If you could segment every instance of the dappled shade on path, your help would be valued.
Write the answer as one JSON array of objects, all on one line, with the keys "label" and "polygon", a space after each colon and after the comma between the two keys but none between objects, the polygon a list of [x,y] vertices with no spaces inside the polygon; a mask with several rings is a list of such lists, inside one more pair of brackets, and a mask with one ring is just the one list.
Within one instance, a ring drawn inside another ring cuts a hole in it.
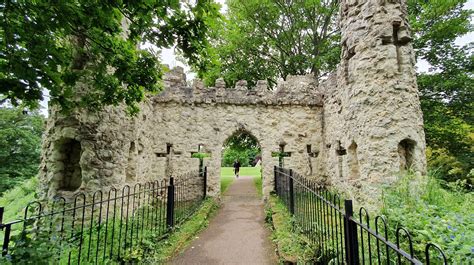
[{"label": "dappled shade on path", "polygon": [[223,195],[223,204],[217,215],[212,220],[208,228],[198,236],[199,238],[192,242],[184,252],[171,262],[173,264],[277,264],[277,259],[269,237],[271,233],[265,228],[264,219],[264,212],[262,199],[258,196],[252,177],[242,176],[233,183],[227,192]]}]

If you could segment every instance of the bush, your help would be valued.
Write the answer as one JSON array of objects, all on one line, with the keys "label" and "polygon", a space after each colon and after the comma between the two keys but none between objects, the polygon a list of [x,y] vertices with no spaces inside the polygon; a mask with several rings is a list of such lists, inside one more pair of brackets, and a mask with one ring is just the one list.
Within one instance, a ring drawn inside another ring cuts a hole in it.
[{"label": "bush", "polygon": [[435,176],[440,179],[449,182],[454,182],[458,180],[467,180],[469,185],[474,185],[474,176],[472,173],[474,169],[469,169],[469,164],[461,162],[458,158],[450,154],[447,149],[442,148],[438,149],[428,148],[426,154],[429,168],[433,169],[436,173]]},{"label": "bush", "polygon": [[403,176],[397,184],[384,190],[383,206],[382,213],[387,216],[390,222],[390,227],[394,229],[401,226],[405,227],[411,232],[414,242],[414,249],[418,257],[423,257],[425,242],[432,242],[440,246],[453,264],[467,264],[474,259],[474,194],[464,190],[465,181],[460,181],[449,184],[449,189],[444,189],[433,172],[426,176],[417,176],[410,174]]}]

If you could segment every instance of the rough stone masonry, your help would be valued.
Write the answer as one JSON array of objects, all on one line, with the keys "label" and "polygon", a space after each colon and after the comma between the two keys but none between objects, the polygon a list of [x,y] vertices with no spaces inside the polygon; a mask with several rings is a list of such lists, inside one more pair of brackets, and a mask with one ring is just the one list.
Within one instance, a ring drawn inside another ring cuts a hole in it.
[{"label": "rough stone masonry", "polygon": [[40,173],[42,196],[71,195],[81,191],[91,191],[107,187],[120,188],[126,184],[161,179],[198,169],[199,160],[191,157],[194,152],[203,152],[211,155],[204,160],[209,172],[208,194],[218,196],[222,148],[225,141],[235,133],[243,131],[255,136],[261,146],[265,195],[273,189],[273,167],[278,161],[271,153],[284,149],[289,155],[285,160],[285,165],[307,176],[332,185],[358,200],[377,200],[381,187],[394,181],[400,172],[409,169],[423,174],[426,168],[423,124],[414,69],[415,59],[407,20],[406,0],[346,0],[341,2],[340,17],[342,56],[337,71],[324,80],[314,80],[312,76],[289,76],[286,81],[280,82],[275,91],[269,90],[265,81],[259,81],[255,88],[248,88],[245,81],[239,81],[235,88],[225,88],[224,80],[218,79],[214,87],[206,87],[198,80],[188,87],[182,68],[175,68],[164,76],[165,89],[161,94],[148,96],[142,104],[140,114],[135,117],[128,116],[122,107],[109,107],[97,114],[82,110],[66,116],[51,109],[44,143]]}]

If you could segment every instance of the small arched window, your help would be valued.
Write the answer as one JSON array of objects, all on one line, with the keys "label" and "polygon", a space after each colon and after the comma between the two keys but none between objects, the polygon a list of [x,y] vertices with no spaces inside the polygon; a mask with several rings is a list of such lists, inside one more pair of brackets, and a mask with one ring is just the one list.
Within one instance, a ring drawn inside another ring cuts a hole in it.
[{"label": "small arched window", "polygon": [[60,172],[59,185],[59,190],[68,191],[74,191],[78,189],[82,184],[82,172],[80,164],[80,160],[82,152],[81,143],[74,139],[69,138],[65,138],[58,142],[58,146],[59,158],[57,162],[62,164],[62,171]]},{"label": "small arched window", "polygon": [[398,145],[398,150],[400,165],[400,170],[402,171],[411,169],[413,162],[414,156],[413,158],[414,149],[416,145],[416,142],[410,139],[403,139]]}]

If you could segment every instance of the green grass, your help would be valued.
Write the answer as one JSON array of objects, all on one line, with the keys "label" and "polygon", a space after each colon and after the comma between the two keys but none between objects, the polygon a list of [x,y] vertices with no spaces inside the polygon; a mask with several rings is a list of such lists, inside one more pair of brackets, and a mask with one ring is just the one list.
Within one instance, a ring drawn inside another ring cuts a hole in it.
[{"label": "green grass", "polygon": [[[262,195],[262,188],[261,171],[261,167],[244,167],[240,168],[240,176],[253,176],[255,185],[256,185],[257,191],[260,196]],[[224,193],[232,183],[235,179],[234,173],[234,169],[231,167],[222,167],[221,170],[221,193]]]},{"label": "green grass", "polygon": [[272,240],[276,245],[280,259],[280,264],[295,263],[300,264],[313,264],[316,258],[314,255],[314,246],[310,245],[308,241],[300,234],[295,231],[295,220],[290,214],[285,205],[275,196],[270,196],[266,209],[266,221],[271,224],[272,230]]},{"label": "green grass", "polygon": [[36,178],[32,178],[27,180],[16,187],[10,190],[6,191],[0,199],[0,207],[4,207],[3,221],[6,222],[12,221],[22,217],[24,213],[24,210],[28,203],[35,200],[35,192],[38,185],[38,181]]}]

